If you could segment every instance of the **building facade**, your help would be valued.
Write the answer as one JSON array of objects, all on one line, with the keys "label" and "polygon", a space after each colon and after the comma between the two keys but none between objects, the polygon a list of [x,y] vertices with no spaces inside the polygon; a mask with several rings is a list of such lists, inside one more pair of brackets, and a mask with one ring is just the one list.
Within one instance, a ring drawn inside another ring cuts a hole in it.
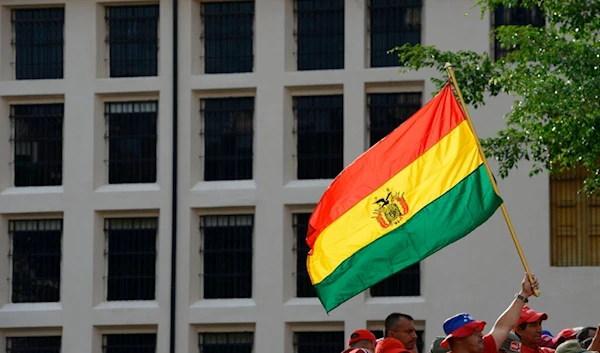
[{"label": "building facade", "polygon": [[[27,352],[335,352],[342,349],[350,332],[363,327],[380,332],[386,315],[401,311],[413,315],[425,351],[446,317],[465,310],[491,325],[519,290],[524,271],[500,211],[468,237],[362,293],[327,315],[314,295],[304,267],[307,249],[304,240],[309,215],[333,177],[431,98],[433,70],[398,74],[397,59],[386,51],[407,42],[503,55],[488,35],[493,26],[504,23],[544,25],[535,11],[504,11],[481,18],[472,1],[305,0],[205,1],[179,0],[175,8],[172,1],[0,0],[0,250],[8,256],[0,263],[0,275],[7,279],[0,287],[0,351]],[[576,195],[577,175],[553,181],[544,175],[529,179],[526,165],[498,183],[530,267],[541,281],[541,296],[531,300],[533,308],[549,312],[548,329],[592,325],[598,321],[597,280],[600,274],[598,201]],[[489,136],[503,127],[502,117],[512,100],[502,96],[471,112],[479,136]]]}]

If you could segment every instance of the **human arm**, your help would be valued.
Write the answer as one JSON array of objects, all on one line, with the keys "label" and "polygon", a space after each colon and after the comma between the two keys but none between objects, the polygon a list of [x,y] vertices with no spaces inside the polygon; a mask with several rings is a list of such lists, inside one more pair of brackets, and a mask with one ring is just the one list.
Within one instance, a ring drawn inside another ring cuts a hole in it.
[{"label": "human arm", "polygon": [[600,325],[599,325],[594,336],[590,345],[587,349],[587,350],[592,351],[600,351]]},{"label": "human arm", "polygon": [[[509,333],[517,324],[522,310],[526,303],[522,299],[515,298],[510,305],[497,320],[490,333],[496,343],[496,347],[500,347],[506,339]],[[533,283],[531,283],[527,274],[526,273],[521,285],[521,290],[518,294],[524,298],[528,298],[533,295],[535,290],[539,288],[538,280],[533,275]]]}]

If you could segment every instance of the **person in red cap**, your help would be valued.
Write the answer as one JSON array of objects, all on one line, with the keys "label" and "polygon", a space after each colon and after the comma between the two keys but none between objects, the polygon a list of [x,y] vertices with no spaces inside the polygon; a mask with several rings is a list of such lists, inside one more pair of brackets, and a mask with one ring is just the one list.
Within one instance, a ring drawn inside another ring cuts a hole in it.
[{"label": "person in red cap", "polygon": [[411,353],[411,351],[407,350],[404,346],[398,339],[392,337],[388,337],[378,342],[375,353]]},{"label": "person in red cap", "polygon": [[[553,353],[555,349],[547,347],[539,347],[542,340],[542,321],[547,320],[549,316],[545,313],[539,313],[527,306],[523,306],[518,322],[514,329],[515,334],[520,338],[522,346],[520,351],[523,353]],[[557,343],[560,336],[559,334],[557,337]]]},{"label": "person in red cap", "polygon": [[559,345],[564,342],[568,340],[575,339],[577,336],[578,332],[571,328],[566,328],[561,331],[556,337],[551,337],[553,336],[543,334],[544,331],[542,331],[541,340],[536,344],[540,347],[546,347],[554,349]]},{"label": "person in red cap", "polygon": [[374,334],[370,331],[365,329],[360,329],[353,332],[348,340],[348,346],[350,347],[341,353],[355,353],[361,352],[361,349],[365,349],[371,352],[375,351],[375,344],[376,338]]},{"label": "person in red cap", "polygon": [[452,353],[496,353],[507,338],[512,328],[518,323],[521,312],[528,299],[539,287],[537,280],[532,276],[534,280],[532,284],[526,274],[521,284],[521,291],[515,295],[515,298],[511,304],[497,320],[490,333],[484,336],[482,332],[487,322],[474,320],[468,313],[460,313],[446,320],[442,326],[446,335],[445,339],[441,342],[440,346],[444,348],[450,347]]}]

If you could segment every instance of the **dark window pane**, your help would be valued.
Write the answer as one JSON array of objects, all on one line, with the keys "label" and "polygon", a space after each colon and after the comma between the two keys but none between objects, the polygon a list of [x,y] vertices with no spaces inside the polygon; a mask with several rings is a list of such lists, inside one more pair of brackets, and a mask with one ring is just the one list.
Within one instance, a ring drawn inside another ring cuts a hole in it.
[{"label": "dark window pane", "polygon": [[64,13],[64,8],[45,8],[41,9],[12,9],[13,44],[15,52],[15,75],[17,80],[40,79],[63,79]]},{"label": "dark window pane", "polygon": [[14,183],[16,187],[39,186],[53,186],[62,184],[63,123],[64,104],[45,104],[11,105],[11,119],[13,130],[14,168]]},{"label": "dark window pane", "polygon": [[306,96],[294,98],[294,107],[296,122],[297,152],[297,179],[324,179],[333,178],[343,170],[343,95],[332,95],[330,96]]},{"label": "dark window pane", "polygon": [[[537,5],[532,8],[514,7],[506,8],[502,5],[495,9],[493,17],[493,23],[494,29],[504,25],[514,25],[518,26],[531,25],[535,27],[545,27],[545,19],[540,9]],[[499,41],[495,39],[494,42],[494,59],[498,60],[506,56],[511,51],[515,49],[510,49],[502,48]]]},{"label": "dark window pane", "polygon": [[109,154],[108,168],[109,176],[109,184],[136,183],[151,183],[156,182],[157,148],[157,115],[158,103],[154,100],[144,102],[123,102],[106,104],[106,118],[108,134]]},{"label": "dark window pane", "polygon": [[306,238],[309,219],[311,215],[310,213],[297,213],[293,215],[293,224],[295,237],[296,247],[296,297],[316,297],[316,293],[314,287],[311,282],[307,270],[306,264],[309,248],[306,242]]},{"label": "dark window pane", "polygon": [[60,353],[61,349],[61,336],[31,336],[27,337],[6,337],[6,353]]},{"label": "dark window pane", "polygon": [[156,353],[156,334],[110,334],[108,335],[103,335],[103,353]]},{"label": "dark window pane", "polygon": [[345,339],[343,331],[331,331],[325,332],[294,332],[294,353],[323,353],[340,352],[344,350],[345,346]]},{"label": "dark window pane", "polygon": [[60,296],[62,224],[62,220],[17,220],[9,222],[9,233],[12,244],[12,251],[9,255],[12,260],[12,294],[11,298],[13,303],[60,302]]},{"label": "dark window pane", "polygon": [[253,145],[253,131],[254,97],[249,97],[235,98],[218,98],[201,100],[201,112],[204,142],[204,180],[208,181],[217,180],[237,180],[252,179]]},{"label": "dark window pane", "polygon": [[204,62],[204,72],[209,74],[218,73],[236,73],[251,72],[253,69],[254,1],[236,1],[234,2],[213,2],[201,3],[201,17],[203,25]]},{"label": "dark window pane", "polygon": [[386,53],[391,49],[397,46],[401,46],[407,43],[412,44],[419,44],[421,41],[421,22],[422,0],[371,0],[370,13],[370,32],[371,50],[370,55],[371,67],[380,67],[399,66],[399,60],[397,55]]},{"label": "dark window pane", "polygon": [[106,253],[108,264],[107,289],[107,301],[132,300],[155,300],[156,266],[156,242],[158,222],[156,218],[123,218],[121,219],[105,219],[105,230],[108,243]]},{"label": "dark window pane", "polygon": [[370,288],[370,293],[372,297],[406,296],[418,296],[421,294],[420,290],[421,288],[420,283],[420,263],[416,263],[387,278]]},{"label": "dark window pane", "polygon": [[254,215],[223,215],[221,216],[204,216],[200,217],[201,251],[203,258],[203,290],[205,299],[232,298],[251,298],[252,294],[253,242],[253,231]]},{"label": "dark window pane", "polygon": [[128,77],[157,76],[158,68],[158,35],[159,5],[148,5],[146,6],[112,6],[106,8],[106,20],[108,36],[107,40],[110,56],[110,77]]},{"label": "dark window pane", "polygon": [[297,70],[307,70],[344,69],[344,0],[294,0],[297,29],[296,33],[297,47]]},{"label": "dark window pane", "polygon": [[199,353],[253,353],[253,332],[228,332],[226,333],[200,333],[198,338],[199,346]]},{"label": "dark window pane", "polygon": [[373,145],[392,132],[421,108],[422,93],[419,92],[415,93],[377,93],[368,95],[369,121],[369,137],[370,145]]}]

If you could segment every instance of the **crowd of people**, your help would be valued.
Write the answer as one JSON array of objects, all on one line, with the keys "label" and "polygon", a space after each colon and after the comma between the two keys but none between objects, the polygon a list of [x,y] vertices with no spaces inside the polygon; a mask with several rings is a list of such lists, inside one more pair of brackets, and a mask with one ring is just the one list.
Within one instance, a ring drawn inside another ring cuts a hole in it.
[{"label": "crowd of people", "polygon": [[349,336],[348,347],[341,353],[600,353],[600,327],[586,327],[566,328],[555,335],[543,329],[543,322],[549,318],[546,313],[536,311],[528,306],[529,299],[540,286],[534,276],[532,283],[527,274],[521,284],[521,289],[509,306],[499,317],[488,334],[484,334],[486,322],[477,320],[467,313],[459,313],[447,319],[443,324],[444,336],[436,337],[431,344],[428,352],[418,352],[416,330],[411,316],[403,313],[392,313],[385,319],[384,337],[378,338],[370,331],[365,329],[357,330]]}]

